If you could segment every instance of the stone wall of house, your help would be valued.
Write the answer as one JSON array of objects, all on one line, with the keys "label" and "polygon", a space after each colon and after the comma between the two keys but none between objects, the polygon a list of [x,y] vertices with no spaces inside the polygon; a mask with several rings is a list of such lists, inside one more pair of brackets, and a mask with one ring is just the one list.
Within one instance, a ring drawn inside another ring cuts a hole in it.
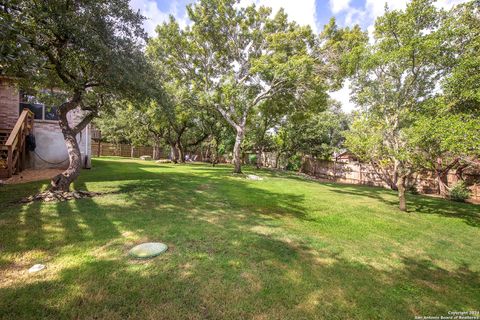
[{"label": "stone wall of house", "polygon": [[0,128],[5,129],[12,129],[17,121],[19,114],[19,94],[18,90],[15,85],[15,82],[11,79],[3,77],[0,77]]}]

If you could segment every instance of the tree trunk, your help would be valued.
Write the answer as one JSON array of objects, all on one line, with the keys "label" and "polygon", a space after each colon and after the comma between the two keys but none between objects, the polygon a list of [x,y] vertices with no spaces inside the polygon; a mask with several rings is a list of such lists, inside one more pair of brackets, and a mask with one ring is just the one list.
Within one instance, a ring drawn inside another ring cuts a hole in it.
[{"label": "tree trunk", "polygon": [[243,141],[244,135],[244,129],[242,128],[237,128],[237,130],[235,142],[233,152],[234,173],[242,173],[241,168],[241,146]]},{"label": "tree trunk", "polygon": [[256,168],[259,169],[260,169],[261,165],[262,167],[262,161],[263,163],[261,156],[262,158],[263,151],[263,147],[258,149],[257,150]]},{"label": "tree trunk", "polygon": [[177,143],[176,147],[178,152],[178,161],[181,163],[185,163],[185,154],[183,149],[183,145],[182,147],[181,143]]},{"label": "tree trunk", "polygon": [[171,149],[170,156],[171,156],[171,160],[173,163],[177,163],[178,161],[177,155],[177,151],[175,145],[170,145]]},{"label": "tree trunk", "polygon": [[211,161],[212,167],[215,167],[216,163],[217,165],[218,159],[216,154],[212,154],[211,157]]},{"label": "tree trunk", "polygon": [[449,191],[448,190],[448,170],[447,172],[443,171],[437,171],[436,173],[437,177],[438,191],[440,195],[444,198],[447,198],[448,196]]},{"label": "tree trunk", "polygon": [[399,209],[402,211],[407,211],[406,204],[405,186],[406,176],[404,175],[399,175],[397,181],[397,185],[399,200]]},{"label": "tree trunk", "polygon": [[469,165],[468,164],[465,164],[461,165],[456,169],[455,174],[457,178],[458,181],[463,181],[464,179],[463,175],[464,171]]},{"label": "tree trunk", "polygon": [[[391,179],[390,186],[392,190],[398,191],[398,186],[399,180],[398,182],[399,177],[398,170],[398,164],[395,163],[394,166],[393,175]],[[388,179],[388,170],[385,174]],[[405,184],[405,180],[403,183]]]},{"label": "tree trunk", "polygon": [[152,156],[154,160],[159,160],[160,158],[160,141],[159,143],[158,139],[154,139],[153,153]]},{"label": "tree trunk", "polygon": [[69,191],[70,185],[75,179],[79,176],[81,168],[81,153],[74,133],[69,127],[68,129],[68,124],[61,124],[62,131],[67,149],[69,160],[69,165],[66,171],[54,177],[51,181],[50,191]]}]

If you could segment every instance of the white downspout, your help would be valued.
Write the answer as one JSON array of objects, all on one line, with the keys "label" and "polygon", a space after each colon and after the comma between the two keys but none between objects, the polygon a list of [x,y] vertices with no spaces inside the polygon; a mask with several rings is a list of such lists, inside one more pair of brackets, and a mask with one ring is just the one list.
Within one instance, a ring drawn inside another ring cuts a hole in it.
[{"label": "white downspout", "polygon": [[84,160],[85,168],[88,168],[88,161],[91,159],[87,159],[88,153],[88,135],[90,124],[88,124],[85,130],[86,130],[85,135],[85,151]]}]

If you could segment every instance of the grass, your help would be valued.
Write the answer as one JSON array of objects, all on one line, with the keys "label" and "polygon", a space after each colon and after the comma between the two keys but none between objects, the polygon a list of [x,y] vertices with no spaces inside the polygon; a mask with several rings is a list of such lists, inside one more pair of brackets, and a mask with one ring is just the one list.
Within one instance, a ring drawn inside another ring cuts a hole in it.
[{"label": "grass", "polygon": [[[95,159],[93,170],[84,171],[74,187],[81,190],[121,192],[90,199],[53,203],[7,204],[0,209],[0,319],[94,319],[406,319],[413,319],[415,315],[447,315],[448,311],[478,310],[480,303],[480,207],[419,196],[409,196],[409,214],[397,211],[395,192],[375,188],[314,182],[291,175],[251,169],[246,171],[265,177],[264,181],[254,181],[230,174],[231,168],[227,166],[212,168],[205,165],[174,165],[114,158]],[[144,241],[161,241],[170,245],[167,253],[151,260],[133,260],[127,254],[130,247]],[[0,203],[11,202],[46,187],[47,181],[17,185],[7,185],[0,189]],[[48,269],[34,275],[25,271],[35,263],[45,263]]]}]

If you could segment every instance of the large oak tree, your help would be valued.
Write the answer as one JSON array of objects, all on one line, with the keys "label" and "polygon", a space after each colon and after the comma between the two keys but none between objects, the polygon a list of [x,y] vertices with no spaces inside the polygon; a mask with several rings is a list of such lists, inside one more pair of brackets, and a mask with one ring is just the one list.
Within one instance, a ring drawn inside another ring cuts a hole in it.
[{"label": "large oak tree", "polygon": [[198,91],[198,104],[203,107],[216,110],[235,131],[236,137],[233,151],[234,173],[241,173],[241,149],[246,133],[247,122],[252,112],[262,104],[270,101],[291,106],[312,103],[325,104],[325,82],[319,73],[315,72],[315,65],[321,62],[312,55],[315,39],[310,27],[301,27],[290,21],[282,10],[272,17],[270,8],[250,6],[242,9],[235,0],[202,0],[187,8],[192,26],[182,30],[173,18],[169,22],[157,28],[158,37],[150,43],[150,51],[155,52],[161,63],[177,70],[177,76],[190,85],[190,89]]},{"label": "large oak tree", "polygon": [[374,42],[363,50],[359,68],[356,72],[353,83],[355,101],[362,107],[363,113],[355,120],[347,137],[347,146],[355,153],[381,171],[393,173],[383,175],[392,187],[398,190],[400,209],[406,211],[405,191],[407,178],[414,170],[414,148],[408,142],[406,131],[415,121],[414,112],[420,108],[424,101],[434,96],[436,85],[443,73],[438,68],[436,58],[441,55],[442,41],[438,31],[443,12],[438,11],[430,0],[413,0],[405,10],[386,11],[384,15],[378,18],[375,23]]},{"label": "large oak tree", "polygon": [[[22,78],[21,86],[39,89],[55,89],[49,98],[57,102],[59,122],[67,148],[70,162],[67,170],[53,179],[51,189],[56,190],[68,190],[71,183],[78,177],[81,167],[81,156],[76,137],[101,110],[109,107],[111,98],[119,95],[132,97],[145,91],[147,87],[142,87],[147,69],[142,49],[145,35],[141,25],[144,18],[137,12],[132,11],[127,0],[101,0],[97,1],[81,0],[70,1],[58,0],[47,1],[25,0],[19,1],[14,0],[1,3],[2,27],[7,45],[1,48],[6,51],[7,59],[2,61],[2,72]],[[68,122],[68,114],[78,108],[84,111],[81,118],[74,123]]]}]

